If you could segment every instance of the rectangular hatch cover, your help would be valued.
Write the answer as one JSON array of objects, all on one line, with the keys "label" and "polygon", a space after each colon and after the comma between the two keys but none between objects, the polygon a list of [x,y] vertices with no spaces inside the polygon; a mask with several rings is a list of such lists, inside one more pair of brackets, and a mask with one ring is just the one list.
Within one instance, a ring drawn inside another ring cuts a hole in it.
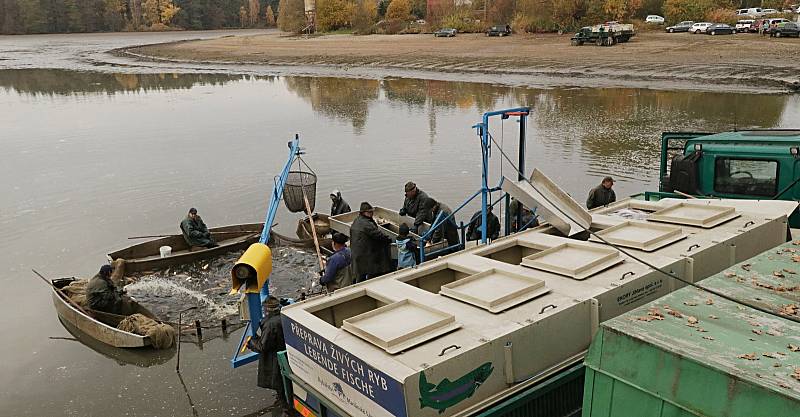
[{"label": "rectangular hatch cover", "polygon": [[[612,244],[632,248],[649,252],[658,249],[687,237],[680,228],[671,226],[637,221],[627,221],[595,233],[595,234]],[[590,240],[595,241],[601,241],[597,237],[593,236]]]},{"label": "rectangular hatch cover", "polygon": [[537,207],[537,214],[546,222],[550,224],[566,236],[574,235],[590,228],[592,220],[591,214],[539,170],[535,168],[529,182],[525,180],[517,181],[505,176],[502,182],[502,190],[513,196],[527,207]]},{"label": "rectangular hatch cover", "polygon": [[440,311],[409,299],[405,299],[344,320],[342,325],[343,329],[382,349],[391,354],[397,353],[459,328],[460,324],[455,321],[455,317],[451,314]]},{"label": "rectangular hatch cover", "polygon": [[700,204],[681,202],[670,206],[655,212],[648,217],[648,220],[662,222],[672,223],[705,228],[712,228],[740,216],[736,212],[735,208],[710,204]]},{"label": "rectangular hatch cover", "polygon": [[534,277],[509,272],[497,269],[490,269],[445,285],[441,287],[440,294],[474,305],[494,313],[498,313],[547,293],[549,290],[545,285],[544,281]]},{"label": "rectangular hatch cover", "polygon": [[559,245],[538,253],[523,258],[521,265],[566,276],[578,280],[582,280],[624,261],[617,249],[571,242]]}]

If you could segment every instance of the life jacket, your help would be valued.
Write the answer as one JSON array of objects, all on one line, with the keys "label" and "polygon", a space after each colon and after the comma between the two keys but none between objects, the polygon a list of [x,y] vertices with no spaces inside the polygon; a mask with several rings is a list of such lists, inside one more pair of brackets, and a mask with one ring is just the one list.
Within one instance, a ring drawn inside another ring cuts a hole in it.
[{"label": "life jacket", "polygon": [[416,261],[414,255],[411,251],[406,248],[406,244],[412,239],[407,238],[402,240],[397,239],[395,243],[397,247],[398,255],[398,269],[416,266]]}]

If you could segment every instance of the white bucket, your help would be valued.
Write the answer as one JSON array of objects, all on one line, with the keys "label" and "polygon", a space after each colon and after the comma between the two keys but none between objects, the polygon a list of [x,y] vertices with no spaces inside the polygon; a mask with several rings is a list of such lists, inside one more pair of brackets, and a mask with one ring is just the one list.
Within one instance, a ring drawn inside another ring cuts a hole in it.
[{"label": "white bucket", "polygon": [[171,246],[161,246],[160,249],[160,254],[161,258],[165,258],[171,255],[171,250],[172,250]]}]

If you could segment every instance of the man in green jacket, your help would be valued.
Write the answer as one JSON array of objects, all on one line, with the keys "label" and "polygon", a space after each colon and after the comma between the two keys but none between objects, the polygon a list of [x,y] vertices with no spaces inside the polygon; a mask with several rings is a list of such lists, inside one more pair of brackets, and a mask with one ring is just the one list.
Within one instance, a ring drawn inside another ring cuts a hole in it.
[{"label": "man in green jacket", "polygon": [[86,298],[88,307],[93,310],[122,315],[128,315],[135,313],[135,307],[133,301],[128,297],[124,295],[122,290],[117,288],[110,279],[114,268],[110,265],[103,265],[95,276],[89,280],[86,290]]},{"label": "man in green jacket", "polygon": [[606,176],[601,183],[601,184],[591,190],[588,196],[586,204],[587,208],[591,210],[597,207],[605,206],[616,201],[615,193],[612,188],[614,183],[613,177]]},{"label": "man in green jacket", "polygon": [[184,237],[189,246],[199,246],[209,248],[218,246],[212,237],[207,227],[197,212],[197,208],[190,208],[188,215],[181,223],[180,226]]}]

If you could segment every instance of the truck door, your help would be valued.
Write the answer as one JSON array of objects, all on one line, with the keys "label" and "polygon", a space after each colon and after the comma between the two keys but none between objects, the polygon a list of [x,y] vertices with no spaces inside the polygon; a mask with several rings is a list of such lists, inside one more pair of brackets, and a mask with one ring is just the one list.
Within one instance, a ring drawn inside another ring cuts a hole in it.
[{"label": "truck door", "polygon": [[774,197],[780,190],[778,189],[779,161],[772,159],[760,159],[738,156],[717,155],[714,161],[714,181],[713,188],[715,196],[732,198],[769,199]]}]

